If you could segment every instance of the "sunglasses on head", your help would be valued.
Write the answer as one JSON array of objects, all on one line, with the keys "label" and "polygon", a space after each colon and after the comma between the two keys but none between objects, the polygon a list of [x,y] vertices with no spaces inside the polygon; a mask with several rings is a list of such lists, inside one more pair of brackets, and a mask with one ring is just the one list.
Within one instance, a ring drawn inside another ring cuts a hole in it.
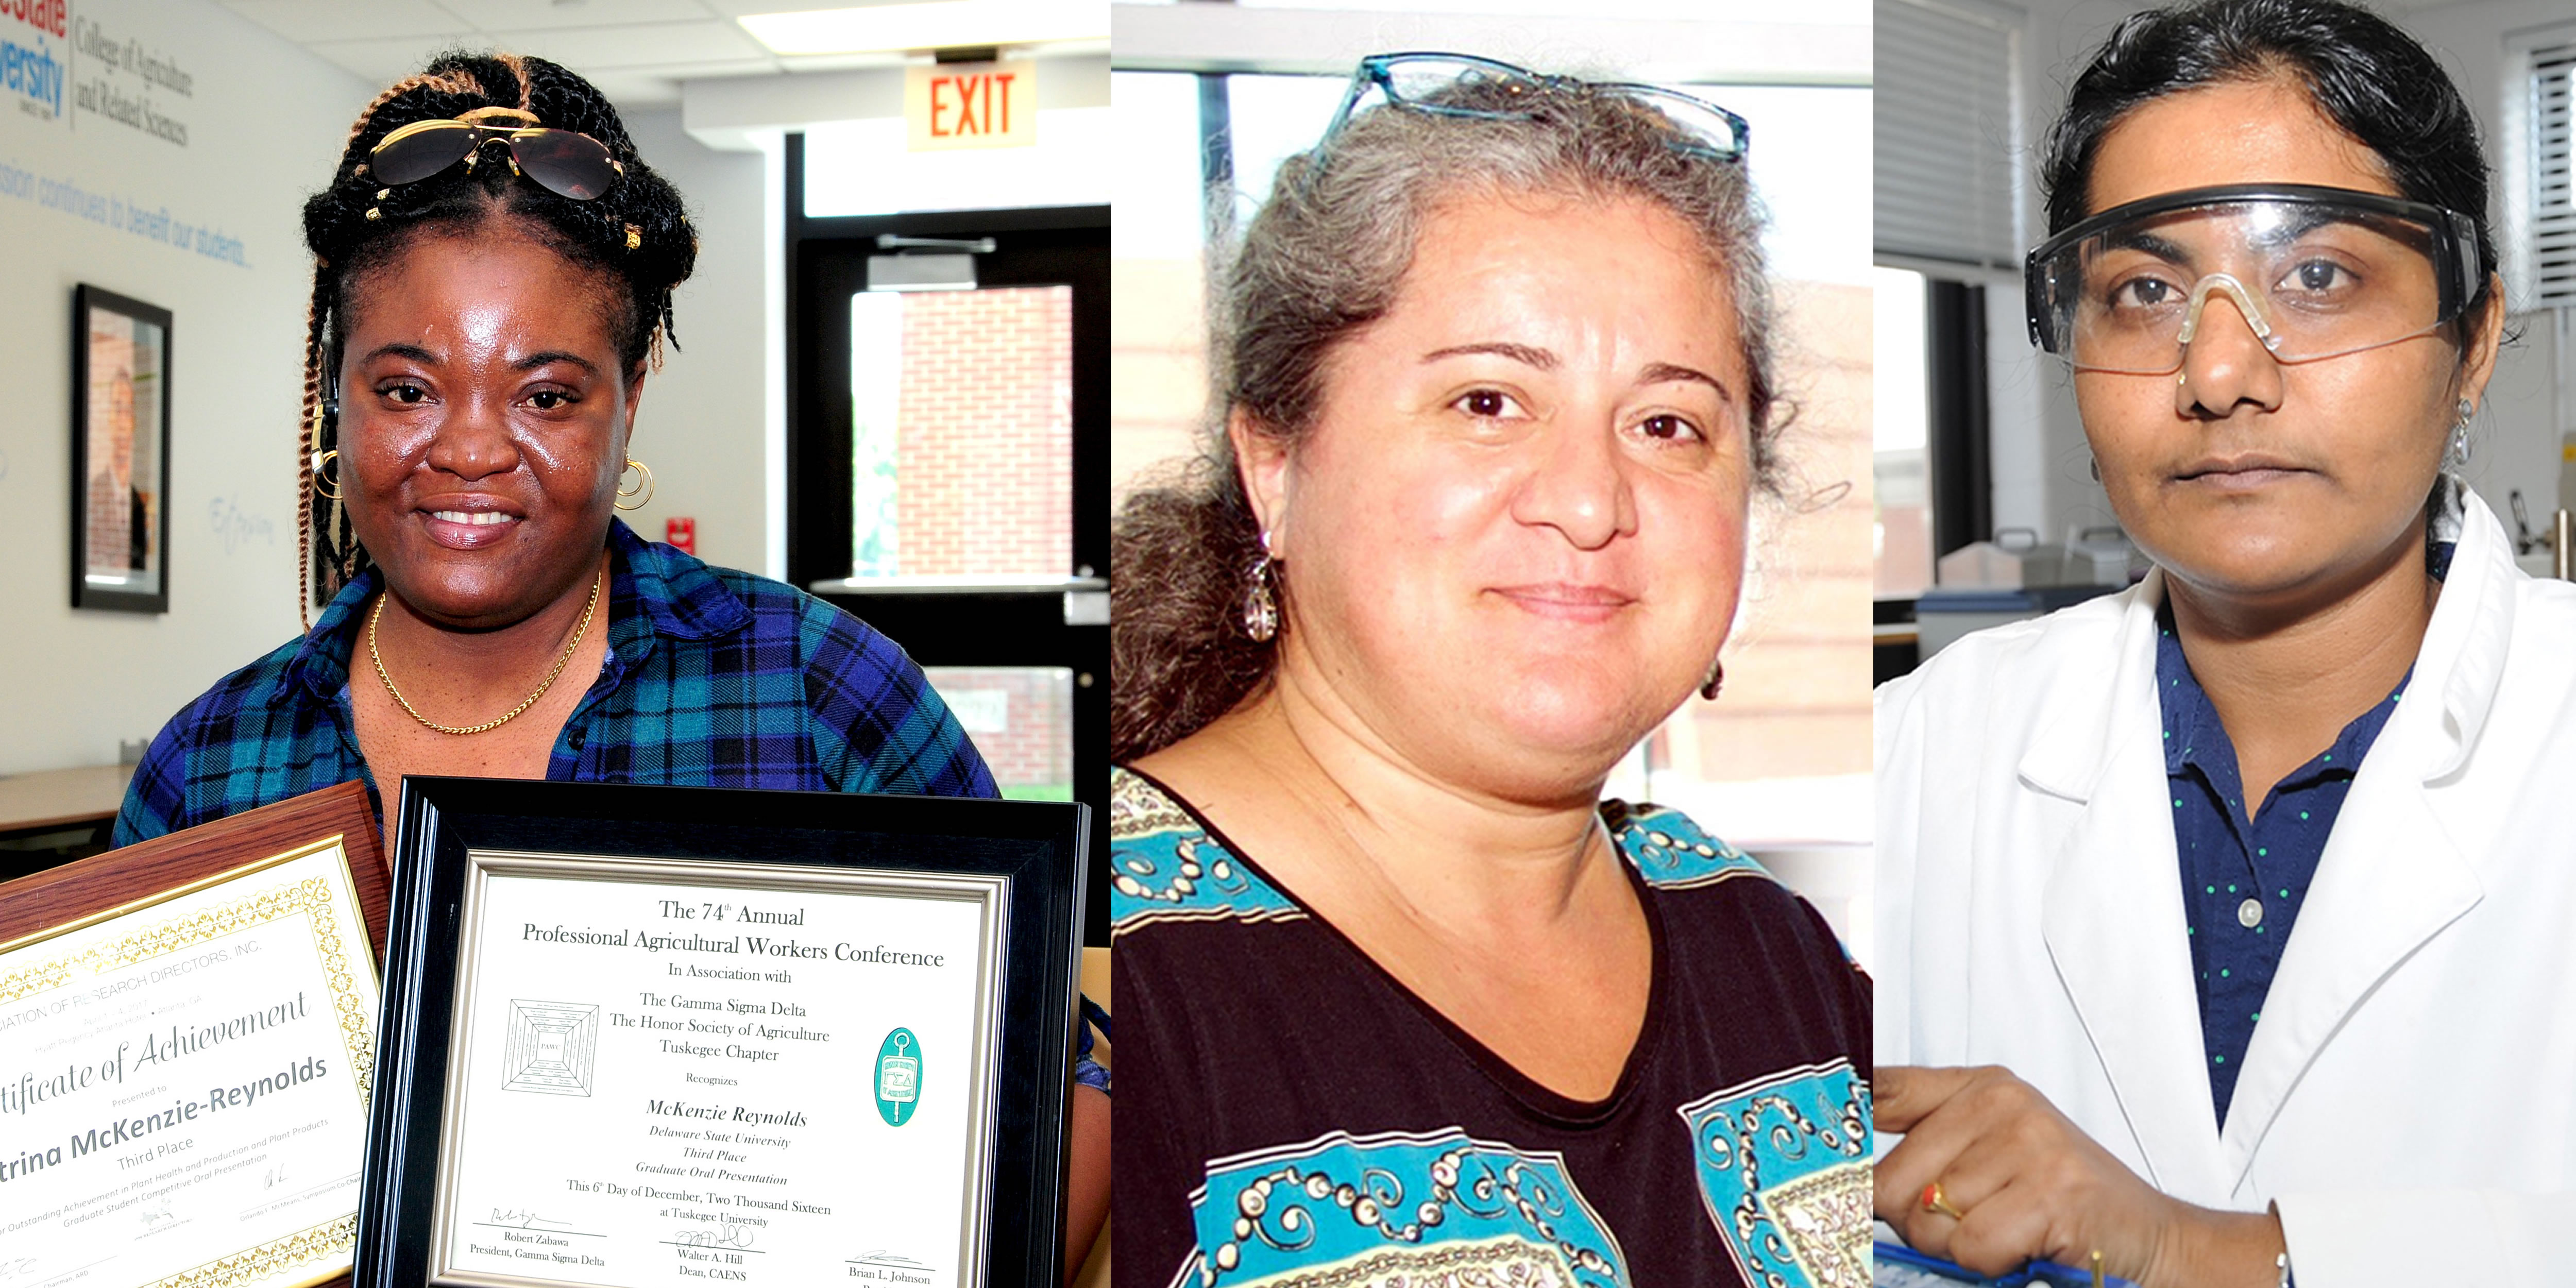
[{"label": "sunglasses on head", "polygon": [[486,143],[496,140],[505,143],[514,175],[524,175],[548,190],[576,201],[597,199],[625,171],[605,145],[583,133],[539,126],[535,115],[519,109],[484,106],[452,118],[417,122],[393,131],[371,150],[367,171],[384,184],[404,184],[424,179],[462,163],[470,175]]}]

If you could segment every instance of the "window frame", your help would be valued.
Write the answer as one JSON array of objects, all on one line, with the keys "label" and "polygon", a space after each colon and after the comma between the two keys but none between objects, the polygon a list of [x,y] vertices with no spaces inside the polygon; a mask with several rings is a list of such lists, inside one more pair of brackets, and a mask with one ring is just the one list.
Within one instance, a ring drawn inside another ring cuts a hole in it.
[{"label": "window frame", "polygon": [[1032,242],[1095,257],[1097,274],[1076,279],[1073,327],[1072,549],[1067,574],[1093,578],[1108,569],[1110,514],[1097,499],[1109,495],[1109,206],[819,217],[804,214],[805,141],[802,132],[789,132],[783,150],[787,421],[785,449],[786,580],[869,622],[924,666],[1068,666],[1074,671],[1073,796],[1092,808],[1084,941],[1097,946],[1108,943],[1108,634],[1106,623],[1068,622],[1073,588],[980,593],[850,594],[831,586],[852,572],[852,450],[849,407],[832,405],[848,367],[848,308],[841,291],[816,289],[833,264],[869,253],[878,234]]}]

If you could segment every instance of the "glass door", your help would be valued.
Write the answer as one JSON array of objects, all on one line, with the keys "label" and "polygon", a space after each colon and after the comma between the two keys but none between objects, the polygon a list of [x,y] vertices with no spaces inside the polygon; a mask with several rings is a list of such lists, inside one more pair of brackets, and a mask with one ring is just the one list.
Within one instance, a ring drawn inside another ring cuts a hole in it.
[{"label": "glass door", "polygon": [[790,288],[789,579],[844,608],[899,643],[926,671],[1011,798],[1087,801],[1095,811],[1088,939],[1106,943],[1107,685],[1106,481],[1108,212],[1100,207],[822,219],[801,217],[802,142],[791,135],[788,152]]}]

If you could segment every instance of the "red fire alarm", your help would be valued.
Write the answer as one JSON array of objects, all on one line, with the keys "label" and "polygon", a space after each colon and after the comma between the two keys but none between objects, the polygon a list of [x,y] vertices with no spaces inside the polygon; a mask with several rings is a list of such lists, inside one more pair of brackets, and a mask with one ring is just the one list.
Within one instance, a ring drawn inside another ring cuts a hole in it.
[{"label": "red fire alarm", "polygon": [[684,553],[695,555],[695,524],[693,518],[673,517],[666,520],[666,543]]}]

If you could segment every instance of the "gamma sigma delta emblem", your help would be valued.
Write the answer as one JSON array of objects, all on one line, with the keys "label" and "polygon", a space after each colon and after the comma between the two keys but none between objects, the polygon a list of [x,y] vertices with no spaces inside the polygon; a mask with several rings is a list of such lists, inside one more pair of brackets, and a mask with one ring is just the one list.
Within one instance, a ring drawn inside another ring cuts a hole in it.
[{"label": "gamma sigma delta emblem", "polygon": [[917,1037],[909,1030],[898,1026],[882,1042],[876,1066],[876,1105],[884,1121],[893,1126],[902,1126],[913,1114],[918,1102],[920,1082],[920,1055]]}]

